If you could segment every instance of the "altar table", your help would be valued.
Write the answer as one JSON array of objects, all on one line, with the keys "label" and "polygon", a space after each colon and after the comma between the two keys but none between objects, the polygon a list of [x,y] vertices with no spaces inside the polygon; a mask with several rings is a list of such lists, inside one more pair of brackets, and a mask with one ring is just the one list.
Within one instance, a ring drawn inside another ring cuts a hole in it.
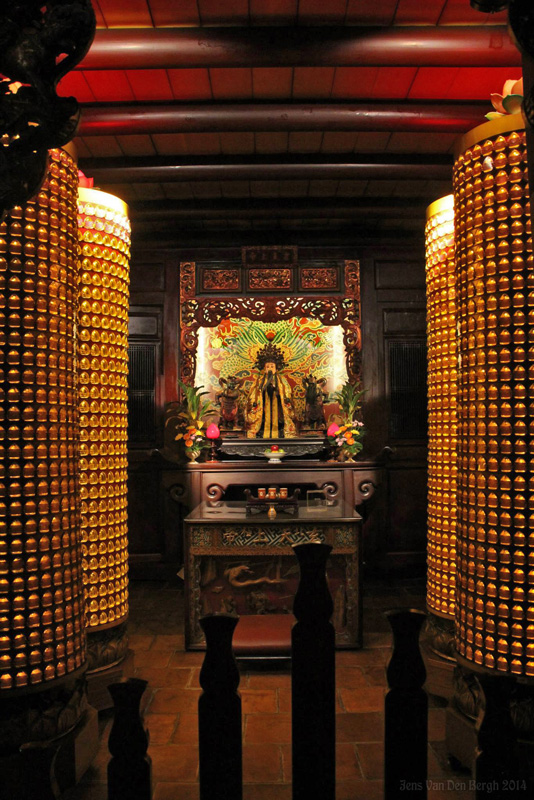
[{"label": "altar table", "polygon": [[361,567],[361,518],[346,501],[338,498],[316,508],[299,503],[297,516],[279,511],[273,520],[263,511],[247,515],[245,502],[203,502],[184,519],[185,541],[185,639],[187,649],[202,649],[205,645],[199,621],[204,614],[225,612],[242,615],[290,615],[299,579],[299,567],[291,546],[314,541],[329,544],[332,548],[327,567],[327,578],[334,605],[332,621],[336,632],[336,647],[341,648],[359,648],[362,644]]}]

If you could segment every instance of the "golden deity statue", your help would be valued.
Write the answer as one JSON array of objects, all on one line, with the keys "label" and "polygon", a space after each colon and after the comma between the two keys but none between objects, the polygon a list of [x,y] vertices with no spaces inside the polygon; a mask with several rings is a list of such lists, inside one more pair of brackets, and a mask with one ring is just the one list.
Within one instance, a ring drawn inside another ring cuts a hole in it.
[{"label": "golden deity statue", "polygon": [[293,438],[297,436],[294,418],[294,410],[291,387],[286,377],[280,372],[286,365],[282,351],[270,342],[258,351],[254,367],[261,371],[254,379],[247,399],[245,411],[247,438]]}]

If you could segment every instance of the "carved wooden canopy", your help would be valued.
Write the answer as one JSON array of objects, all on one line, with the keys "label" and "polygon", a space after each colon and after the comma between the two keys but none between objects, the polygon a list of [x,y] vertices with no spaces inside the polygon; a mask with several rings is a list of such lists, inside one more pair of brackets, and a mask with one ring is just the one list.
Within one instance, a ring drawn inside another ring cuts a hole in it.
[{"label": "carved wooden canopy", "polygon": [[[268,265],[245,270],[243,275],[239,266],[201,268],[194,262],[185,262],[180,264],[180,343],[179,376],[185,384],[194,385],[199,328],[216,326],[226,318],[245,318],[266,322],[275,322],[297,316],[318,319],[326,326],[342,326],[348,377],[351,382],[359,380],[361,367],[360,282],[358,262],[350,260],[334,265],[284,267]],[[247,294],[240,296],[233,296],[244,288]],[[208,296],[217,291],[218,297]],[[294,293],[287,292],[296,285]],[[281,281],[288,284],[280,287]]]}]

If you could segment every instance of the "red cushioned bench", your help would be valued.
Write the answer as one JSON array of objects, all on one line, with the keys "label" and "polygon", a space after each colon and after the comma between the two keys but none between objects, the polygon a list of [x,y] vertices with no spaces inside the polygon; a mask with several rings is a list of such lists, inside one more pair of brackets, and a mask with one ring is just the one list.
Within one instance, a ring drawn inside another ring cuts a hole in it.
[{"label": "red cushioned bench", "polygon": [[295,617],[291,614],[266,614],[264,615],[245,615],[241,616],[234,632],[233,639],[233,650],[236,658],[289,658],[291,654],[291,630],[296,621]]}]

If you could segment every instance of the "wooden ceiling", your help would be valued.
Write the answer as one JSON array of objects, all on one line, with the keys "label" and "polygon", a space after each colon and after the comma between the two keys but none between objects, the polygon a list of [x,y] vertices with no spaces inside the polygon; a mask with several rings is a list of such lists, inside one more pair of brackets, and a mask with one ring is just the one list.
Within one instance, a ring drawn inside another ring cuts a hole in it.
[{"label": "wooden ceiling", "polygon": [[77,144],[81,168],[101,188],[118,195],[130,204],[135,245],[157,247],[258,244],[348,244],[422,240],[426,204],[451,191],[452,144],[461,133],[482,122],[490,107],[489,94],[501,91],[505,80],[521,76],[521,60],[507,33],[505,12],[489,15],[470,9],[469,0],[132,0],[93,0],[98,26],[94,44],[82,64],[62,81],[59,93],[76,95],[84,109]]}]

